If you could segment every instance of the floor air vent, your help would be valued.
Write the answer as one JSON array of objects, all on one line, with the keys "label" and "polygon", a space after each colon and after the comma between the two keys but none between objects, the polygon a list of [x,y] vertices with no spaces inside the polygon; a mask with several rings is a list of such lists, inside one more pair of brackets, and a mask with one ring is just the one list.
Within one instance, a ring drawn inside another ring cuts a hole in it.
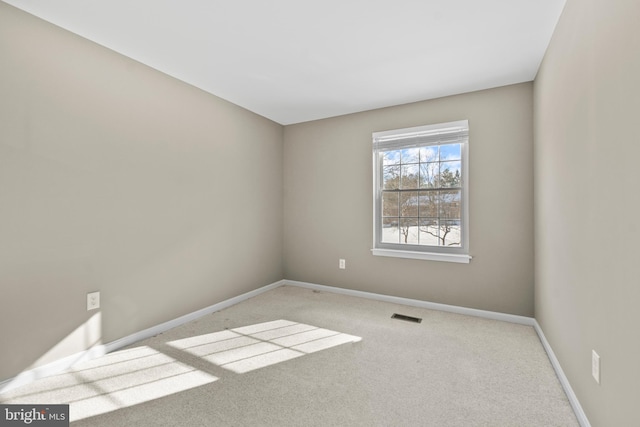
[{"label": "floor air vent", "polygon": [[421,323],[422,319],[420,318],[404,315],[396,313],[395,313],[390,317],[393,318],[398,319],[410,322],[419,323]]}]

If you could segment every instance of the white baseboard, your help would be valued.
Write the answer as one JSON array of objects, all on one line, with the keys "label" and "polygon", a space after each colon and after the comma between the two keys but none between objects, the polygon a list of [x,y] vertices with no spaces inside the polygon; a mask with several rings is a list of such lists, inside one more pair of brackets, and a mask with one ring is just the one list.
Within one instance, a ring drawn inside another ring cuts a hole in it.
[{"label": "white baseboard", "polygon": [[591,427],[590,423],[571,386],[568,379],[564,373],[559,362],[556,357],[541,328],[537,321],[534,318],[534,327],[545,350],[551,363],[572,407],[581,427]]},{"label": "white baseboard", "polygon": [[139,341],[156,335],[204,316],[221,310],[268,291],[283,285],[285,281],[281,280],[249,292],[240,295],[191,313],[138,332],[111,342],[105,345],[107,352],[111,352]]},{"label": "white baseboard", "polygon": [[412,299],[347,289],[290,280],[283,280],[284,284],[296,286],[311,289],[364,298],[386,302],[399,304],[416,307],[460,314],[526,325],[530,326],[534,326],[534,319],[529,317],[475,309]]},{"label": "white baseboard", "polygon": [[148,338],[199,318],[231,306],[265,292],[283,285],[285,281],[281,280],[254,290],[177,318],[102,345],[98,345],[86,350],[63,358],[36,368],[24,371],[15,377],[0,382],[0,394],[4,393],[44,377],[54,375],[72,367],[77,363],[93,359],[144,339]]}]

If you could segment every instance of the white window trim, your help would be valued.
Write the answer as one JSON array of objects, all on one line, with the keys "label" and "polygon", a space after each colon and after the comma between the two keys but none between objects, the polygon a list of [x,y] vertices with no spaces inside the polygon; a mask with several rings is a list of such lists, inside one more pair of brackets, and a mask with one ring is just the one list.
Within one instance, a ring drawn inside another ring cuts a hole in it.
[{"label": "white window trim", "polygon": [[472,258],[472,256],[465,254],[451,254],[428,252],[407,251],[391,249],[372,249],[371,251],[374,256],[380,256],[402,258],[424,260],[463,263],[468,264]]},{"label": "white window trim", "polygon": [[[434,246],[424,246],[424,251],[406,250],[397,247],[389,249],[388,244],[381,244],[379,237],[380,217],[379,219],[380,177],[381,168],[379,164],[380,159],[374,145],[373,156],[373,244],[372,255],[381,256],[412,259],[461,263],[469,263],[472,258],[469,254],[469,171],[468,138],[462,145],[462,168],[463,182],[462,199],[463,203],[462,220],[464,226],[462,230],[462,245],[454,253],[446,249],[438,252]],[[442,133],[447,134],[446,129],[464,127],[468,130],[468,120],[459,121],[394,130],[374,132],[372,136],[374,141],[379,140],[393,141],[423,135],[427,136]],[[416,246],[409,245],[408,250]]]}]

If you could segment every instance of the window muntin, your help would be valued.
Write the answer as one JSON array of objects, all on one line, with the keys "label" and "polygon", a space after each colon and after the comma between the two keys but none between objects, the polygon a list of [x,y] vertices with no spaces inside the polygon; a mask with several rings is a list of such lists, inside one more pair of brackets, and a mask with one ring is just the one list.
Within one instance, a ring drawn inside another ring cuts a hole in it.
[{"label": "window muntin", "polygon": [[375,192],[374,243],[376,249],[461,254],[466,254],[468,249],[468,173],[467,163],[468,125],[467,120],[449,123],[374,133],[374,188]]}]

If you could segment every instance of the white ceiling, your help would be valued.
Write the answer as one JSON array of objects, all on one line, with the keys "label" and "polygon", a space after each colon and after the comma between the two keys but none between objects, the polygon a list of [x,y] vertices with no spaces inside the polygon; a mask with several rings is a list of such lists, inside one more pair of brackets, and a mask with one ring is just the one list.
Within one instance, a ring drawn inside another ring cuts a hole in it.
[{"label": "white ceiling", "polygon": [[533,80],[566,0],[234,0],[3,0],[10,4],[113,50],[284,125]]}]

